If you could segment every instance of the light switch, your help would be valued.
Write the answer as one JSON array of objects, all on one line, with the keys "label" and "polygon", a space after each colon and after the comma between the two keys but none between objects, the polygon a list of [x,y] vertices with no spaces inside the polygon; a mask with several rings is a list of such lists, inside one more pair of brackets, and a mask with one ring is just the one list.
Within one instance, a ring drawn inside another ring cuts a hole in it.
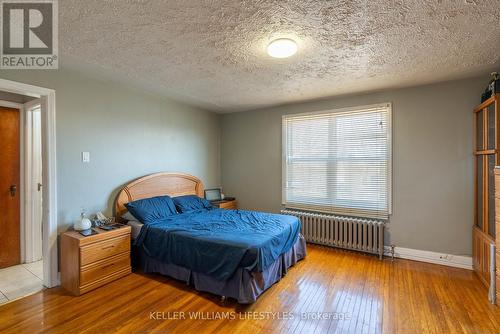
[{"label": "light switch", "polygon": [[82,162],[85,163],[89,163],[90,161],[90,152],[82,152]]}]

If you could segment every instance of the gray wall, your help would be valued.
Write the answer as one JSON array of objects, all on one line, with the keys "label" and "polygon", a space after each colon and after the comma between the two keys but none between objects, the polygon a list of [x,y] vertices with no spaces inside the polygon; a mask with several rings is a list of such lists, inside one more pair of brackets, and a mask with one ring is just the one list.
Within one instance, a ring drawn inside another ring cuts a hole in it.
[{"label": "gray wall", "polygon": [[221,161],[224,192],[237,198],[242,208],[278,212],[281,206],[281,115],[288,114],[386,102],[391,101],[393,106],[393,214],[390,219],[387,243],[402,247],[461,255],[471,255],[471,232],[473,217],[472,108],[479,103],[480,94],[489,80],[485,77],[396,90],[350,96],[252,111],[223,115],[222,122]]},{"label": "gray wall", "polygon": [[[21,71],[5,70],[0,72],[0,78],[56,89],[57,168],[58,182],[58,202],[60,231],[65,229],[79,217],[80,207],[85,207],[89,213],[101,210],[111,215],[113,202],[119,188],[130,180],[146,174],[161,171],[180,171],[199,176],[207,187],[220,185],[220,116],[215,114],[149,95],[108,82],[98,81],[67,70],[49,71]],[[91,161],[87,164],[81,163],[81,151],[90,151]]]},{"label": "gray wall", "polygon": [[[55,89],[57,112],[57,151],[60,230],[64,229],[76,219],[82,206],[90,212],[102,210],[110,215],[114,198],[119,188],[130,180],[145,174],[161,171],[183,171],[200,177],[207,187],[218,186],[222,183],[225,193],[236,196],[242,208],[278,212],[281,206],[281,114],[313,111],[391,101],[393,105],[393,125],[394,137],[393,214],[390,221],[388,242],[404,247],[463,255],[471,255],[471,232],[473,204],[472,111],[488,78],[479,78],[397,90],[343,97],[221,116],[110,83],[89,78],[78,73],[63,69],[56,71],[0,71],[0,78],[18,81]],[[81,151],[91,151],[91,163],[81,164]]]}]

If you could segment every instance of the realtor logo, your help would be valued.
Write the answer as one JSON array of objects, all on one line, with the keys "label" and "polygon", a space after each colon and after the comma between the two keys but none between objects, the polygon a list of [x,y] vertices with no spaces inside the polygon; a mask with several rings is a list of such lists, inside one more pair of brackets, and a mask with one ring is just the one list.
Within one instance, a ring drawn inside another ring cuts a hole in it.
[{"label": "realtor logo", "polygon": [[0,68],[5,69],[58,69],[57,18],[57,0],[0,0],[0,18],[1,16],[0,33],[1,42],[0,49]]}]

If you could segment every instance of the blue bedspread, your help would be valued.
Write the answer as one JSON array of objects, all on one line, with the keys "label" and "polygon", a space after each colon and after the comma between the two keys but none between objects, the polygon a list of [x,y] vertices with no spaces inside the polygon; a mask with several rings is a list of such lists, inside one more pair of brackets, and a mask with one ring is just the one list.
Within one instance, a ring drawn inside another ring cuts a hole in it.
[{"label": "blue bedspread", "polygon": [[156,221],[145,224],[136,240],[136,245],[142,247],[149,256],[167,263],[171,263],[188,268],[194,271],[210,275],[220,280],[228,280],[238,268],[242,267],[252,271],[263,271],[270,265],[283,253],[288,251],[298,239],[300,228],[300,221],[295,217],[291,216],[240,210],[209,209],[175,215]]}]

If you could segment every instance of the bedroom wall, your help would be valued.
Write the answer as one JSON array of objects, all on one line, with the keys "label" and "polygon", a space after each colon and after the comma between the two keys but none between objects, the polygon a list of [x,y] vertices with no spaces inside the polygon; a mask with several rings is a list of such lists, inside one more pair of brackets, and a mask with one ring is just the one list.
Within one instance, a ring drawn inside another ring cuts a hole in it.
[{"label": "bedroom wall", "polygon": [[390,218],[389,233],[386,243],[402,247],[460,255],[471,255],[471,229],[473,222],[472,108],[479,103],[481,93],[488,81],[488,77],[483,77],[417,87],[342,97],[265,109],[224,115],[222,119],[221,163],[224,192],[229,195],[236,196],[242,208],[278,212],[281,207],[281,115],[385,102],[393,102],[393,214]]},{"label": "bedroom wall", "polygon": [[[220,185],[220,157],[219,151],[220,119],[219,115],[126,88],[117,84],[92,79],[73,71],[61,69],[56,71],[0,71],[0,78],[56,89],[56,107],[58,198],[59,222],[60,230],[64,230],[79,217],[80,208],[84,206],[89,214],[101,210],[110,215],[114,199],[120,187],[129,181],[142,175],[162,171],[180,171],[199,176],[206,186],[211,187]],[[81,162],[81,151],[90,151],[91,162],[87,164]]]}]

